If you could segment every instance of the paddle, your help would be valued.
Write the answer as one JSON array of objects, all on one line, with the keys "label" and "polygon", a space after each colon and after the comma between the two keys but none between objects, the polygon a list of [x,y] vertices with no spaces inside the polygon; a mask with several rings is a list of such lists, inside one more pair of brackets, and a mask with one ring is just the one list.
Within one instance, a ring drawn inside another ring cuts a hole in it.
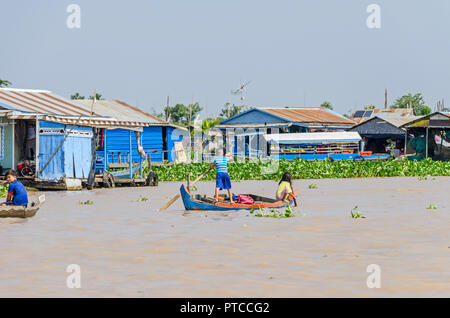
[{"label": "paddle", "polygon": [[[175,196],[169,201],[159,210],[160,212],[164,211],[178,199],[179,199],[181,195],[179,194],[178,194]],[[194,185],[210,172],[213,169],[211,168],[210,168],[204,172],[195,180],[191,183],[190,182],[190,187],[192,187]]]}]

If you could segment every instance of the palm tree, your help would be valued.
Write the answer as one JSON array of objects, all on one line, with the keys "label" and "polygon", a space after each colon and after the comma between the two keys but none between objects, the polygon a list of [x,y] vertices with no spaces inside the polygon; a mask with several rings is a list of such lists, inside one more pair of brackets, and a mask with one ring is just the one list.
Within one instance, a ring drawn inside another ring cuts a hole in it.
[{"label": "palm tree", "polygon": [[219,124],[220,124],[221,120],[222,119],[217,118],[213,119],[209,118],[202,120],[202,127],[201,125],[202,132],[205,132],[210,129]]}]

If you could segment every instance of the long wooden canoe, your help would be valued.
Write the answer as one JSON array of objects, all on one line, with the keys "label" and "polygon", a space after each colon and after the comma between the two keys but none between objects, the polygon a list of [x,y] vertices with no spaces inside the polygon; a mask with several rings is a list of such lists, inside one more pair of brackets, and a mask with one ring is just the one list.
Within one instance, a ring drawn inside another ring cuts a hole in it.
[{"label": "long wooden canoe", "polygon": [[32,202],[26,207],[22,206],[0,205],[0,218],[26,218],[35,216],[35,215],[45,201],[45,195],[41,195],[38,201],[36,202]]},{"label": "long wooden canoe", "polygon": [[[250,194],[244,194],[253,198],[254,202],[253,204],[248,204],[232,203],[225,201],[220,201],[214,204],[214,199],[210,197],[203,195],[198,194],[192,197],[184,183],[180,189],[181,196],[186,210],[203,210],[220,211],[243,210],[247,210],[263,208],[284,208],[289,206],[293,204],[293,199],[288,203],[281,201],[256,195]],[[293,195],[297,196],[298,192],[296,190]]]}]

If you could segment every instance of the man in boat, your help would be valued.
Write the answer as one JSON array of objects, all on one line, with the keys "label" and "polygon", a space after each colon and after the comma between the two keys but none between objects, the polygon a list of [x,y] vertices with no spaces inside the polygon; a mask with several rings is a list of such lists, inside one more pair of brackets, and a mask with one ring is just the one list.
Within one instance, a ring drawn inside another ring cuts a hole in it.
[{"label": "man in boat", "polygon": [[28,206],[28,197],[27,192],[24,186],[21,182],[17,180],[17,173],[12,169],[7,171],[6,175],[6,179],[9,184],[8,192],[6,202],[1,204],[3,205]]},{"label": "man in boat", "polygon": [[230,199],[230,203],[234,203],[231,188],[231,181],[229,175],[227,171],[227,165],[232,155],[228,154],[224,156],[223,149],[219,147],[216,152],[216,155],[210,167],[212,169],[215,165],[217,170],[216,179],[215,198],[215,202],[219,202],[219,190],[226,189],[228,193]]}]

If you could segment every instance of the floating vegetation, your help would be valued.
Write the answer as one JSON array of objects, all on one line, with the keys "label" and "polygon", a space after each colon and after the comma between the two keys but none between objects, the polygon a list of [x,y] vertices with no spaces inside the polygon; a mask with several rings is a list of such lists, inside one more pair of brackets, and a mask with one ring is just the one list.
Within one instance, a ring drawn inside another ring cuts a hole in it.
[{"label": "floating vegetation", "polygon": [[259,208],[258,210],[250,209],[249,213],[257,217],[278,218],[284,218],[295,217],[295,216],[291,207],[290,206],[283,210],[278,210],[273,208],[269,209],[265,209]]},{"label": "floating vegetation", "polygon": [[7,185],[0,185],[0,197],[6,197],[8,193],[8,190],[9,186]]},{"label": "floating vegetation", "polygon": [[311,184],[307,187],[310,189],[318,189],[318,186],[315,184]]},{"label": "floating vegetation", "polygon": [[365,218],[365,216],[361,214],[363,213],[358,209],[358,206],[355,206],[351,211],[351,217],[354,218]]},{"label": "floating vegetation", "polygon": [[437,206],[435,204],[431,204],[426,208],[429,210],[433,210],[437,209]]},{"label": "floating vegetation", "polygon": [[[342,160],[331,161],[329,160],[316,160],[308,161],[297,158],[291,161],[282,159],[277,162],[278,169],[272,174],[265,174],[260,172],[267,166],[274,163],[276,161],[264,161],[258,160],[239,162],[230,162],[228,165],[228,171],[231,179],[235,182],[242,180],[280,180],[284,171],[290,171],[294,180],[295,179],[350,178],[385,177],[392,177],[405,176],[427,178],[434,176],[450,176],[450,162],[434,161],[430,158],[421,161],[401,160],[396,159],[383,161],[372,161],[368,160],[364,161]],[[202,162],[185,165],[179,164],[168,166],[151,167],[159,175],[159,181],[185,181],[187,173],[191,173],[191,177],[200,176],[205,170],[209,168],[210,162]],[[211,170],[202,180],[215,180],[216,172]]]},{"label": "floating vegetation", "polygon": [[140,195],[138,200],[136,201],[140,202],[144,202],[150,200],[148,198]]},{"label": "floating vegetation", "polygon": [[82,205],[93,205],[94,203],[93,201],[89,200],[85,201],[79,201],[79,204]]}]

